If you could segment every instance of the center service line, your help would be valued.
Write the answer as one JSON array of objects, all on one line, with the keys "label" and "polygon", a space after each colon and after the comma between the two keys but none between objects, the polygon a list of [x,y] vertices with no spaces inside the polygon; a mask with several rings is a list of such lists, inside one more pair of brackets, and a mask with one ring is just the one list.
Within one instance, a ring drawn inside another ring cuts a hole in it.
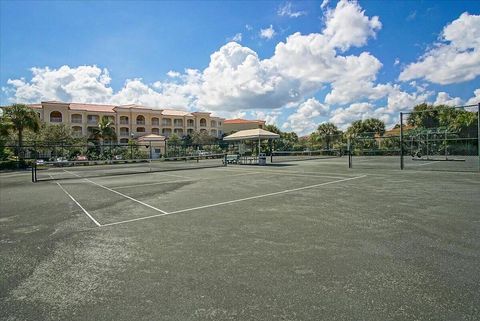
[{"label": "center service line", "polygon": [[[165,212],[161,214],[154,215],[138,218],[116,222],[112,223],[102,224],[102,227],[116,225],[133,222],[163,216],[174,214],[183,213],[196,210],[214,207],[229,204],[250,200],[255,199],[277,195],[289,193],[302,190],[309,189],[317,187],[353,180],[366,177],[368,175],[361,175],[363,176],[354,177],[338,180],[322,183],[307,186],[276,192],[259,195],[249,197],[245,198],[228,201],[186,209],[170,212],[169,213]],[[152,207],[147,204],[142,204]]]}]

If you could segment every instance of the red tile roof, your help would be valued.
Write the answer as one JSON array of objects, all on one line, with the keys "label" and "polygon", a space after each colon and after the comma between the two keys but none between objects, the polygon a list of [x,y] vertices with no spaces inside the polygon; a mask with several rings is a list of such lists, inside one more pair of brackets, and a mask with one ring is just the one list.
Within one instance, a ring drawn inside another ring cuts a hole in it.
[{"label": "red tile roof", "polygon": [[70,103],[69,106],[70,109],[73,110],[96,111],[94,112],[109,112],[114,113],[115,111],[114,110],[115,106],[114,105],[110,105],[90,104]]},{"label": "red tile roof", "polygon": [[250,120],[242,119],[236,118],[238,119],[226,119],[224,122],[224,124],[246,124],[250,123],[259,124],[263,124],[266,122],[262,120]]}]

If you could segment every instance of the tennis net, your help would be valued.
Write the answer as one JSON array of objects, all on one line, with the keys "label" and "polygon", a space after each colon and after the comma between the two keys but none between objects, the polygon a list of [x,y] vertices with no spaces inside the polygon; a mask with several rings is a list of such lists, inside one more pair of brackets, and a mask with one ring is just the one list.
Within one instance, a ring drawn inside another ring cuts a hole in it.
[{"label": "tennis net", "polygon": [[295,161],[307,160],[320,159],[324,159],[342,157],[342,151],[338,149],[329,149],[327,150],[303,151],[273,151],[272,153],[271,162],[273,163]]},{"label": "tennis net", "polygon": [[42,162],[36,162],[32,168],[32,180],[35,182],[39,181],[58,180],[104,176],[111,176],[135,174],[192,169],[210,168],[215,167],[226,166],[225,158],[225,154],[209,154],[211,155],[193,156],[185,156],[156,159],[113,160],[70,161]]}]

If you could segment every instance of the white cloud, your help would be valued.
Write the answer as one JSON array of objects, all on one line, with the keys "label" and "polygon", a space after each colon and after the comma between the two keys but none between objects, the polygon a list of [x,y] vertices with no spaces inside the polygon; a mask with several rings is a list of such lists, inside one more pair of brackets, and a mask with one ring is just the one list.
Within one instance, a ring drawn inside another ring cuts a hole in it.
[{"label": "white cloud", "polygon": [[306,12],[304,11],[293,11],[291,2],[286,2],[285,4],[280,6],[277,11],[277,14],[280,16],[284,16],[292,18],[296,18],[306,14]]},{"label": "white cloud", "polygon": [[466,105],[471,105],[478,104],[476,105],[480,104],[480,88],[479,88],[474,91],[474,96],[469,99],[466,103]]},{"label": "white cloud", "polygon": [[425,79],[431,82],[443,85],[468,81],[474,79],[480,75],[480,15],[471,15],[464,12],[461,16],[450,24],[444,27],[439,43],[435,44],[434,48],[426,52],[417,62],[409,64],[399,75],[399,80],[404,81],[415,79]]},{"label": "white cloud", "polygon": [[111,80],[107,69],[99,69],[97,66],[80,66],[76,68],[71,68],[68,66],[63,66],[58,69],[42,68],[31,68],[33,76],[30,82],[27,82],[23,79],[8,79],[7,84],[13,87],[15,93],[11,101],[22,102],[37,102],[43,100],[51,100],[89,102],[106,101],[112,94],[113,90],[108,86]]},{"label": "white cloud", "polygon": [[229,41],[237,42],[241,42],[242,40],[242,33],[238,33],[236,34],[232,37],[227,39]]},{"label": "white cloud", "polygon": [[396,58],[394,62],[394,66],[396,66],[400,64],[400,62],[399,58]]},{"label": "white cloud", "polygon": [[322,10],[326,7],[328,6],[329,2],[329,0],[323,0],[320,6],[320,7]]},{"label": "white cloud", "polygon": [[312,131],[316,128],[318,122],[314,119],[317,117],[322,116],[327,114],[329,107],[321,103],[314,98],[311,98],[300,104],[294,113],[287,117],[287,121],[283,123],[282,128],[288,130],[292,130],[302,135]]},{"label": "white cloud", "polygon": [[458,97],[452,98],[448,93],[444,92],[439,92],[434,103],[434,105],[442,105],[455,106],[459,106],[463,104],[463,100],[462,99]]},{"label": "white cloud", "polygon": [[167,76],[169,76],[171,78],[177,78],[181,76],[182,75],[178,72],[170,70],[170,71],[167,72]]},{"label": "white cloud", "polygon": [[360,47],[366,44],[368,37],[376,37],[376,31],[380,30],[382,26],[378,16],[374,16],[370,18],[366,16],[364,11],[355,1],[339,0],[335,9],[327,10],[326,14],[326,28],[323,33],[329,40],[330,45],[343,51],[347,50],[352,46]]},{"label": "white cloud", "polygon": [[254,29],[253,28],[251,25],[247,24],[245,26],[246,30],[250,31]]},{"label": "white cloud", "polygon": [[274,37],[276,33],[272,25],[271,24],[268,28],[262,29],[260,31],[260,37],[265,39],[269,39],[269,40],[273,38]]}]

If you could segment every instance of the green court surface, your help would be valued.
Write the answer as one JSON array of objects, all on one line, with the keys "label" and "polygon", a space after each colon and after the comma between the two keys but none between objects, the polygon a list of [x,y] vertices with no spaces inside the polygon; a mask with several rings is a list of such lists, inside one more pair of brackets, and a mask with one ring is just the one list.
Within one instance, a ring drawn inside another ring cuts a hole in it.
[{"label": "green court surface", "polygon": [[37,182],[31,183],[30,173],[1,173],[0,212],[0,320],[367,320],[480,320],[480,173],[422,170],[432,164],[401,171],[395,166],[362,166],[355,162],[352,170],[346,167],[346,157],[254,166],[233,165],[225,167]]}]

